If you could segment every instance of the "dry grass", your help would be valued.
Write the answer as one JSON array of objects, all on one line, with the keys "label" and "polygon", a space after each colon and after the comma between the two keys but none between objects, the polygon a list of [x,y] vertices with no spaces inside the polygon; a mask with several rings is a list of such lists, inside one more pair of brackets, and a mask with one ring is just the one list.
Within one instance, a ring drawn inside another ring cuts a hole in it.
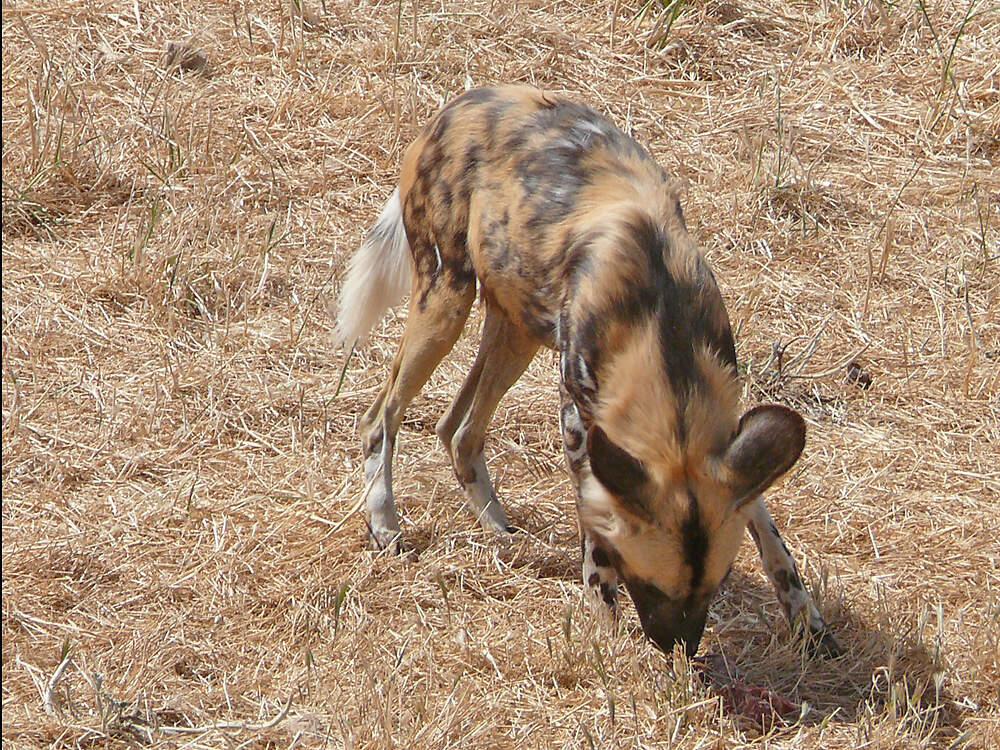
[{"label": "dry grass", "polygon": [[[1000,744],[1000,406],[1000,98],[1000,11],[987,3],[714,1],[682,7],[672,20],[636,0],[431,2],[108,2],[3,2],[3,747],[58,746],[606,747],[987,748]],[[688,179],[687,216],[723,284],[747,374],[747,401],[784,400],[807,415],[811,438],[800,466],[770,501],[848,655],[835,663],[809,662],[798,653],[749,548],[712,616],[702,649],[721,652],[750,679],[807,704],[800,721],[762,737],[641,638],[631,612],[617,627],[593,617],[579,599],[575,518],[557,434],[554,361],[541,355],[501,406],[491,435],[492,468],[513,520],[529,532],[501,544],[474,529],[431,429],[472,360],[476,323],[407,414],[396,471],[405,527],[422,553],[415,563],[366,552],[362,516],[347,516],[360,486],[355,426],[383,377],[401,327],[398,310],[355,356],[336,396],[343,355],[329,350],[326,308],[347,257],[393,184],[401,150],[432,111],[470,83],[526,81],[590,101],[636,134],[669,170]]]}]

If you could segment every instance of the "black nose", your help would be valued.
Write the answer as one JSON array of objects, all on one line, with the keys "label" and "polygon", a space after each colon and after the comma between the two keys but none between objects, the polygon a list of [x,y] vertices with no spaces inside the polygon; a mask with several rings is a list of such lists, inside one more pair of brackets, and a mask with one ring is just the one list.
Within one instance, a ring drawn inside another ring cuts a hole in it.
[{"label": "black nose", "polygon": [[645,634],[665,653],[671,653],[676,643],[682,643],[689,658],[696,653],[706,623],[709,599],[699,601],[692,597],[680,602],[668,597],[654,586],[641,581],[630,581],[626,578],[626,585],[636,607]]},{"label": "black nose", "polygon": [[682,643],[688,657],[692,657],[696,654],[707,619],[707,607],[694,612],[687,612],[681,611],[671,615],[660,614],[642,621],[644,632],[660,649],[669,654],[677,643]]}]

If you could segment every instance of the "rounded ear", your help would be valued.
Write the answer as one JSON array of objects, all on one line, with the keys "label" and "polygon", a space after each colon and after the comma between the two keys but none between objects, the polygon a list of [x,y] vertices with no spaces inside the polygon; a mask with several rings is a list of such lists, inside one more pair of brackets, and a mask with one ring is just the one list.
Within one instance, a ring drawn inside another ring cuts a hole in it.
[{"label": "rounded ear", "polygon": [[610,492],[621,499],[633,501],[640,500],[649,477],[640,461],[624,450],[611,442],[604,430],[595,424],[590,427],[587,437],[587,449],[592,472],[599,482]]},{"label": "rounded ear", "polygon": [[723,460],[730,472],[730,483],[737,496],[737,503],[741,504],[758,496],[794,465],[804,447],[806,430],[804,421],[800,415],[787,407],[776,405],[763,405],[750,410],[741,419],[735,436],[725,452]]}]

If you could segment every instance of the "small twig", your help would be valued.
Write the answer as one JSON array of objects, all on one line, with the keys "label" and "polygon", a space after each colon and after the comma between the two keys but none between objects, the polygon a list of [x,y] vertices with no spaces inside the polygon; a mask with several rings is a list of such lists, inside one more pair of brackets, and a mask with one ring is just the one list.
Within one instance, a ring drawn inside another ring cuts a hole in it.
[{"label": "small twig", "polygon": [[[900,187],[891,203],[880,227],[874,236],[877,237],[884,232],[888,232],[888,225],[894,211],[903,193],[911,183],[923,165],[923,161],[914,160],[913,170]],[[866,284],[862,314],[863,319],[867,318],[868,314],[870,295],[875,273],[874,258],[870,245],[868,251],[868,276]],[[880,283],[884,278],[885,270],[887,265],[891,239],[887,234],[879,265]]]},{"label": "small twig", "polygon": [[968,276],[964,274],[964,305],[965,311],[970,328],[971,337],[973,345],[973,349],[976,350],[980,348],[980,343],[978,335],[975,329],[975,325],[972,316],[969,298],[969,287]]},{"label": "small twig", "polygon": [[858,114],[870,125],[877,130],[885,132],[885,128],[876,121],[873,116],[862,108],[847,87],[834,81],[834,85],[838,87]]},{"label": "small twig", "polygon": [[817,379],[825,377],[838,371],[862,355],[872,344],[866,344],[855,352],[846,356],[830,367],[818,373],[802,374],[789,375],[788,378],[809,379]]},{"label": "small twig", "polygon": [[174,725],[162,725],[157,728],[162,731],[170,733],[187,734],[199,734],[217,730],[235,730],[257,732],[274,727],[287,716],[292,702],[292,696],[290,693],[281,711],[272,719],[266,723],[257,725],[244,722],[220,722],[215,724],[197,727],[186,727]]},{"label": "small twig", "polygon": [[336,399],[340,393],[345,379],[348,366],[356,348],[357,340],[355,340],[345,359],[339,378],[336,390],[330,401]]},{"label": "small twig", "polygon": [[54,700],[54,692],[66,669],[72,661],[72,651],[67,641],[63,648],[63,655],[62,659],[51,676],[45,688],[42,698],[43,708],[48,715],[53,716],[57,714],[57,707]]},{"label": "small twig", "polygon": [[780,383],[787,368],[791,365],[802,362],[798,367],[799,372],[817,347],[819,337],[832,316],[831,315],[821,322],[817,330],[808,340],[803,350],[787,361],[783,360],[785,353],[790,346],[806,338],[805,336],[797,336],[784,343],[776,342],[772,343],[772,351],[769,359],[760,372],[762,377],[771,370],[772,364],[776,364],[775,373],[770,381]]},{"label": "small twig", "polygon": [[[790,370],[793,365],[797,365],[797,369],[794,374],[789,374],[789,377],[793,377],[799,373],[814,353],[820,337],[824,332],[827,325],[833,316],[830,314],[820,323],[815,332],[809,339],[802,351],[784,363],[786,371]],[[787,350],[787,344],[784,349]]]}]

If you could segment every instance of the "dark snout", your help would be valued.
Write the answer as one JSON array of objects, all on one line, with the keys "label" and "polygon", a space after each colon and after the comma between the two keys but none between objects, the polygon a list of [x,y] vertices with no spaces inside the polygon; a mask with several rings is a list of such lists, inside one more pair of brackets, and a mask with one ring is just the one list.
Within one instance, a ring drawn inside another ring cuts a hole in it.
[{"label": "dark snout", "polygon": [[690,598],[681,602],[669,598],[654,586],[646,583],[626,580],[626,585],[636,607],[644,633],[665,653],[671,653],[675,644],[683,642],[686,653],[690,658],[695,655],[706,623],[709,601]]}]

